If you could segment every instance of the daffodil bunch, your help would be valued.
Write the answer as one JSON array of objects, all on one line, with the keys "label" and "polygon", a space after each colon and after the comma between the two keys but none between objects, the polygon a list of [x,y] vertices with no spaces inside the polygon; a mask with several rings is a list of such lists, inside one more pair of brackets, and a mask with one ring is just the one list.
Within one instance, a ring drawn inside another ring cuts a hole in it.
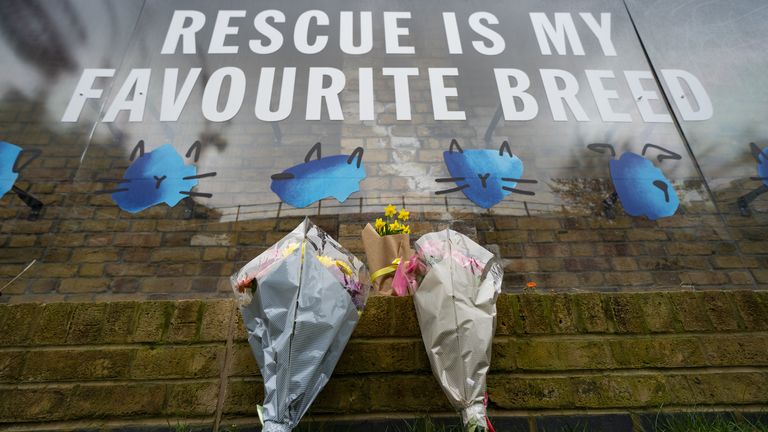
[{"label": "daffodil bunch", "polygon": [[390,204],[384,208],[384,218],[377,218],[374,225],[376,232],[381,236],[397,234],[410,234],[410,226],[403,223],[409,220],[410,214],[405,208],[398,210],[394,205]]}]

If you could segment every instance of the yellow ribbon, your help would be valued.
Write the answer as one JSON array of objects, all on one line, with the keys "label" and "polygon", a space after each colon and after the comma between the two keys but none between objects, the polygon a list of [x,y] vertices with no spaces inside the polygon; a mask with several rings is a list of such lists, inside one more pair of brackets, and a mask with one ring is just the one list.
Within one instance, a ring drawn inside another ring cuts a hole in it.
[{"label": "yellow ribbon", "polygon": [[380,277],[396,271],[397,268],[401,261],[399,257],[392,261],[392,264],[388,266],[378,270],[371,275],[371,282],[373,282]]}]

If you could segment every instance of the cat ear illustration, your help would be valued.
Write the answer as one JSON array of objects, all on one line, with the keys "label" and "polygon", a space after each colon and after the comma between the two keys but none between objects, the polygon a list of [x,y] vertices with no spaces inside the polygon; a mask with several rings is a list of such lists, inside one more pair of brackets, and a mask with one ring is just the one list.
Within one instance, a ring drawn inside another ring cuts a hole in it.
[{"label": "cat ear illustration", "polygon": [[143,156],[145,152],[144,140],[140,140],[136,145],[132,151],[130,157],[130,161],[132,162],[137,157],[137,153],[139,158]]},{"label": "cat ear illustration", "polygon": [[600,143],[587,144],[587,148],[592,151],[599,153],[604,154],[606,150],[610,150],[611,157],[615,157],[616,153],[614,148],[612,144]]},{"label": "cat ear illustration", "polygon": [[641,155],[645,157],[646,151],[650,148],[659,150],[663,153],[657,156],[657,161],[661,162],[666,159],[679,160],[683,158],[678,154],[660,146],[649,143],[647,143],[643,148]]},{"label": "cat ear illustration", "polygon": [[306,163],[310,162],[312,158],[312,154],[316,152],[317,156],[317,160],[319,160],[322,158],[321,153],[321,148],[322,146],[320,142],[317,142],[308,152],[305,157],[304,161]]},{"label": "cat ear illustration", "polygon": [[[187,151],[185,155],[186,158],[190,158],[194,154],[193,160],[195,163],[198,162],[202,148],[202,143],[197,139],[190,147]],[[208,173],[191,175],[182,178],[182,180],[187,181],[216,176],[218,174],[215,172],[210,172]],[[194,192],[190,190],[188,191],[180,191],[181,194],[193,197],[198,197],[211,198],[213,195],[209,193]]]},{"label": "cat ear illustration", "polygon": [[350,164],[356,159],[356,167],[359,168],[361,167],[364,150],[362,147],[357,147],[352,153],[347,160],[347,163]]},{"label": "cat ear illustration", "polygon": [[359,190],[359,183],[367,176],[362,162],[364,151],[362,147],[358,147],[349,155],[340,155],[321,157],[321,143],[317,142],[309,151],[304,158],[304,163],[293,166],[271,176],[272,182],[270,188],[284,202],[296,208],[303,208],[313,203],[326,198],[332,197],[343,203],[353,193]]},{"label": "cat ear illustration", "polygon": [[193,143],[185,154],[186,158],[190,158],[190,157],[194,152],[194,156],[193,160],[194,162],[198,162],[202,146],[199,140],[198,140]]},{"label": "cat ear illustration", "polygon": [[458,153],[463,153],[463,149],[460,146],[456,139],[452,139],[452,140],[450,144],[449,150],[452,154],[454,152],[454,148],[456,149]]},{"label": "cat ear illustration", "polygon": [[[21,151],[18,156],[13,166],[12,171],[15,173],[19,173],[25,168],[33,161],[43,153],[38,149],[27,149]],[[24,160],[26,155],[28,158]]]},{"label": "cat ear illustration", "polygon": [[499,156],[503,156],[504,152],[506,151],[506,152],[509,156],[510,157],[514,157],[511,150],[509,143],[505,140],[501,145],[499,151]]},{"label": "cat ear illustration", "polygon": [[530,196],[536,193],[515,188],[519,184],[536,184],[537,180],[523,179],[523,163],[518,157],[514,155],[508,142],[504,141],[498,151],[487,149],[475,149],[463,151],[454,138],[451,143],[448,151],[443,152],[444,161],[451,177],[435,179],[437,183],[454,183],[455,187],[435,192],[436,196],[461,191],[470,200],[479,206],[485,208],[490,208],[502,200],[506,195],[513,193]]}]

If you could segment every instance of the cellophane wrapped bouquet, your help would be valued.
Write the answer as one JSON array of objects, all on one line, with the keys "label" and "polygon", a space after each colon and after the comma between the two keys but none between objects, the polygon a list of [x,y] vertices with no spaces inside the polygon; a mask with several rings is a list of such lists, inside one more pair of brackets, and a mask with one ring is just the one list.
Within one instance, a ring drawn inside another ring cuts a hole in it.
[{"label": "cellophane wrapped bouquet", "polygon": [[357,323],[370,289],[368,272],[364,264],[306,218],[298,227],[263,253],[248,263],[230,278],[248,334],[248,339],[264,380],[265,396],[264,404],[258,410],[266,432],[287,432],[295,428],[318,394],[328,381]]},{"label": "cellophane wrapped bouquet", "polygon": [[496,301],[501,289],[503,274],[503,267],[493,254],[464,235],[452,230],[424,234],[415,244],[415,253],[393,280],[393,286],[402,285],[412,293],[423,340],[433,373],[453,406],[460,414],[466,431],[475,432],[494,431],[485,411],[486,395],[486,378],[491,359],[492,342],[496,324]]}]

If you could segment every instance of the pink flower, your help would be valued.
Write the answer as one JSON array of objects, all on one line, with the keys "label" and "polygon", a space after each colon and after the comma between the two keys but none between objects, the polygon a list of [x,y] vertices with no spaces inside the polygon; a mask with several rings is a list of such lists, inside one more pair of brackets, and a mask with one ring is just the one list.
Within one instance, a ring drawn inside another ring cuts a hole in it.
[{"label": "pink flower", "polygon": [[470,271],[474,274],[478,274],[482,272],[483,266],[481,262],[476,259],[472,257],[468,257],[457,251],[453,251],[452,255],[455,261],[461,266],[466,268],[470,268]]},{"label": "pink flower", "polygon": [[394,274],[391,285],[396,296],[404,296],[408,294],[408,290],[409,284],[407,277],[405,273],[405,263],[401,261],[398,265]]},{"label": "pink flower", "polygon": [[392,286],[395,295],[399,296],[403,296],[414,293],[417,289],[421,280],[426,272],[426,267],[420,255],[418,253],[411,256],[409,260],[401,262],[398,266],[393,277]]},{"label": "pink flower", "polygon": [[424,262],[419,254],[415,254],[407,261],[405,270],[406,274],[413,275],[413,276],[421,274],[422,276],[426,271],[426,266]]},{"label": "pink flower", "polygon": [[428,255],[436,257],[444,256],[444,251],[443,244],[439,242],[435,241],[425,241],[419,246],[424,255]]}]

